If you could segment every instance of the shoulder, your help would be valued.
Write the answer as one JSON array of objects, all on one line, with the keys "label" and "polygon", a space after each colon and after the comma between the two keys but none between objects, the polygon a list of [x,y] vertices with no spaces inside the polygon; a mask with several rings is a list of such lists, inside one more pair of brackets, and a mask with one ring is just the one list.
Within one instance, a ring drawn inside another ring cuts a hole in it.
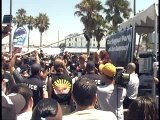
[{"label": "shoulder", "polygon": [[116,118],[115,114],[109,111],[105,111],[94,109],[88,109],[90,110],[85,110],[76,112],[69,115],[63,116],[63,120],[75,120],[76,117],[76,120],[85,120],[89,119],[104,120],[104,119],[111,120],[116,120]]},{"label": "shoulder", "polygon": [[95,109],[96,114],[99,114],[97,115],[104,117],[102,116],[108,117],[105,119],[112,120],[117,120],[117,119],[114,113],[110,111],[106,111],[100,110]]}]

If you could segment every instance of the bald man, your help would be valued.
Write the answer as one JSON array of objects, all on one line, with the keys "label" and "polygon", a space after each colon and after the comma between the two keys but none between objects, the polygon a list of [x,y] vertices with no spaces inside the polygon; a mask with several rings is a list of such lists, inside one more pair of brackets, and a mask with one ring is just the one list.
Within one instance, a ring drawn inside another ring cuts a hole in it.
[{"label": "bald man", "polygon": [[123,103],[125,109],[128,109],[129,106],[133,100],[137,98],[139,85],[139,80],[138,75],[136,72],[135,74],[136,66],[134,63],[128,63],[126,71],[129,75],[130,73],[130,80],[127,86],[126,90],[127,94],[125,99]]}]

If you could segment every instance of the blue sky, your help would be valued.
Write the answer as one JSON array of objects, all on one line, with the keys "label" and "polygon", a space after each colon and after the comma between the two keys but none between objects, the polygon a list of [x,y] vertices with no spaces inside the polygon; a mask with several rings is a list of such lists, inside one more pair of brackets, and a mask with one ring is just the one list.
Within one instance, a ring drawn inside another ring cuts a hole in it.
[{"label": "blue sky", "polygon": [[[78,2],[79,4],[81,0],[11,0],[13,1],[12,10],[12,15],[15,16],[16,11],[21,8],[23,8],[27,11],[27,15],[38,16],[39,13],[47,13],[47,14],[49,17],[50,21],[50,25],[49,30],[43,33],[43,44],[49,45],[48,44],[56,42],[58,39],[58,30],[59,32],[59,40],[63,40],[68,34],[75,33],[82,33],[83,28],[84,28],[82,23],[80,22],[80,18],[79,18],[76,16],[74,16],[74,12],[76,11],[75,6]],[[154,1],[155,0],[136,0],[136,10],[137,12],[141,10],[145,9],[151,5]],[[39,43],[40,35],[38,30],[34,30],[31,32],[30,39],[30,44],[34,44],[39,45]],[[9,14],[10,12],[10,0],[2,0],[2,19],[4,14]],[[129,1],[131,4],[131,8],[133,8],[133,0],[129,0]],[[101,1],[104,5],[104,2],[107,0],[101,0]],[[26,45],[27,43],[27,39],[25,43]],[[14,26],[13,30],[14,32],[14,28],[15,28]],[[4,41],[7,42],[8,40]]]}]

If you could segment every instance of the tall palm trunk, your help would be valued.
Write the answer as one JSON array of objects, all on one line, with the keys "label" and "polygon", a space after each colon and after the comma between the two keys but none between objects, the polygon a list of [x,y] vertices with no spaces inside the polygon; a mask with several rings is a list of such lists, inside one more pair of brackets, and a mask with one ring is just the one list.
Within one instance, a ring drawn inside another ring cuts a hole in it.
[{"label": "tall palm trunk", "polygon": [[28,50],[29,52],[29,47],[30,43],[29,42],[30,33],[30,29],[29,28],[28,35]]},{"label": "tall palm trunk", "polygon": [[90,41],[91,40],[87,41],[87,54],[89,57],[90,51]]},{"label": "tall palm trunk", "polygon": [[97,41],[97,48],[99,51],[100,47],[100,41]]},{"label": "tall palm trunk", "polygon": [[40,47],[42,47],[42,32],[40,32]]}]

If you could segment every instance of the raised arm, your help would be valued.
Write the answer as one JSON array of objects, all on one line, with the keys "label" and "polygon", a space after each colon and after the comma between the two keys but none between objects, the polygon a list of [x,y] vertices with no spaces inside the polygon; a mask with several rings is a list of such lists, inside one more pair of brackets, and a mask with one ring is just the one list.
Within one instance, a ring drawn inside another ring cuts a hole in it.
[{"label": "raised arm", "polygon": [[38,53],[38,51],[34,51],[35,57],[36,62],[35,60],[36,64],[40,64],[40,59]]},{"label": "raised arm", "polygon": [[18,53],[16,54],[15,54],[11,60],[9,67],[10,71],[10,72],[13,76],[14,79],[16,83],[20,83],[24,81],[24,79],[23,78],[15,68],[15,66],[14,68],[17,57],[21,57],[21,55],[22,54]]}]

